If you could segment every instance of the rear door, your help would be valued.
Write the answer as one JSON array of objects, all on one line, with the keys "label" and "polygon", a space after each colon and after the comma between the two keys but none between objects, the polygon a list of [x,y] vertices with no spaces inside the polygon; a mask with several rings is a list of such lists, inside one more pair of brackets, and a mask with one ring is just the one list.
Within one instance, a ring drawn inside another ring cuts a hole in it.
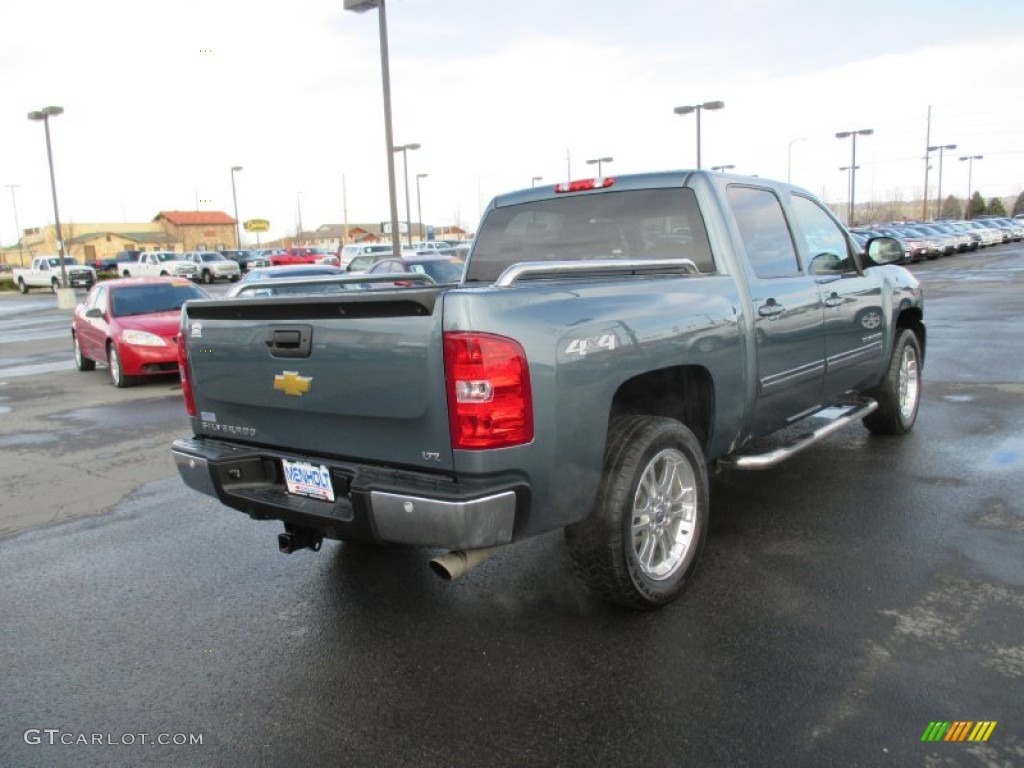
[{"label": "rear door", "polygon": [[728,196],[738,227],[748,266],[751,305],[754,317],[758,370],[758,398],[754,419],[754,435],[762,435],[786,425],[822,402],[825,370],[824,315],[822,300],[815,280],[804,272],[780,200],[771,189],[743,185],[729,185]]}]

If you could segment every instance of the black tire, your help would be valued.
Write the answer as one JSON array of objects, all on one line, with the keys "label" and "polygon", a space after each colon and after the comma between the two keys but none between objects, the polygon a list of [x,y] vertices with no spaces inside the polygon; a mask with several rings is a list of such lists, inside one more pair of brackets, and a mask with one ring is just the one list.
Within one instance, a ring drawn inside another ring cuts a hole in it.
[{"label": "black tire", "polygon": [[864,426],[873,433],[883,435],[903,435],[909,433],[915,424],[920,403],[922,355],[919,341],[915,333],[909,328],[898,329],[889,365],[881,385],[867,394],[877,400],[879,408],[863,419]]},{"label": "black tire", "polygon": [[24,280],[24,279],[19,277],[18,282],[18,287],[19,291],[23,294],[27,294],[29,289]]},{"label": "black tire", "polygon": [[[615,420],[610,426],[602,477],[592,513],[587,519],[566,529],[566,537],[575,573],[592,591],[616,603],[638,609],[655,609],[677,598],[695,568],[706,537],[709,503],[707,469],[703,450],[693,433],[679,422],[665,417],[629,416]],[[658,489],[648,483],[656,480]]]},{"label": "black tire", "polygon": [[136,383],[135,377],[125,375],[122,368],[118,352],[115,344],[111,342],[107,344],[108,364],[112,382],[116,388],[124,388],[132,386]]},{"label": "black tire", "polygon": [[210,284],[214,282],[214,278],[212,273],[208,270],[202,271],[201,279],[204,284]]},{"label": "black tire", "polygon": [[52,293],[56,294],[60,287],[60,283],[57,279],[51,280],[51,289]]},{"label": "black tire", "polygon": [[84,356],[81,351],[77,335],[73,333],[73,345],[76,368],[80,371],[86,372],[95,370],[95,361]]}]

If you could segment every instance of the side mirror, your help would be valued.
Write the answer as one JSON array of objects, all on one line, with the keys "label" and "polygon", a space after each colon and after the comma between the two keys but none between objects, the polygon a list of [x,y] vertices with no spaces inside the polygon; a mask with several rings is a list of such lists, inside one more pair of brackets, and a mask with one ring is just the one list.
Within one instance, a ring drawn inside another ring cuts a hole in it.
[{"label": "side mirror", "polygon": [[905,252],[901,243],[894,238],[882,236],[869,239],[865,248],[868,266],[875,266],[900,263],[905,259]]},{"label": "side mirror", "polygon": [[102,318],[103,314],[102,310],[94,307],[90,309],[85,312],[85,316],[91,318]]}]

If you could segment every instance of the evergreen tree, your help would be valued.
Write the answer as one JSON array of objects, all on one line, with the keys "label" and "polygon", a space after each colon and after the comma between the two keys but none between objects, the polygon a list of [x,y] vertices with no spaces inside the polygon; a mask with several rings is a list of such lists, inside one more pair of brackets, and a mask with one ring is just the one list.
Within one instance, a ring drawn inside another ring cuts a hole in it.
[{"label": "evergreen tree", "polygon": [[1006,216],[1006,210],[1001,198],[996,197],[991,199],[988,205],[988,213],[997,216]]},{"label": "evergreen tree", "polygon": [[1012,208],[1012,215],[1015,216],[1024,213],[1024,192],[1021,192],[1017,197]]},{"label": "evergreen tree", "polygon": [[987,208],[984,200],[979,191],[975,191],[970,200],[969,213],[969,218],[975,218],[980,215],[983,215],[987,213]]},{"label": "evergreen tree", "polygon": [[943,202],[938,218],[941,219],[960,219],[962,215],[962,207],[959,201],[952,193]]}]

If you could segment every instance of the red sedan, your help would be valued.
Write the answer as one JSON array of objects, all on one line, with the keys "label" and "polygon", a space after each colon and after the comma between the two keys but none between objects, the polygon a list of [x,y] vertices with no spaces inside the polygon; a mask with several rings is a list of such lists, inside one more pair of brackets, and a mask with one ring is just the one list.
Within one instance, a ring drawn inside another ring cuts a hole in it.
[{"label": "red sedan", "polygon": [[186,279],[153,277],[116,279],[97,283],[75,310],[72,320],[72,334],[76,365],[79,371],[92,371],[97,362],[107,364],[115,387],[131,386],[144,376],[178,372],[177,339],[182,304],[189,299],[209,298],[208,294]]}]

